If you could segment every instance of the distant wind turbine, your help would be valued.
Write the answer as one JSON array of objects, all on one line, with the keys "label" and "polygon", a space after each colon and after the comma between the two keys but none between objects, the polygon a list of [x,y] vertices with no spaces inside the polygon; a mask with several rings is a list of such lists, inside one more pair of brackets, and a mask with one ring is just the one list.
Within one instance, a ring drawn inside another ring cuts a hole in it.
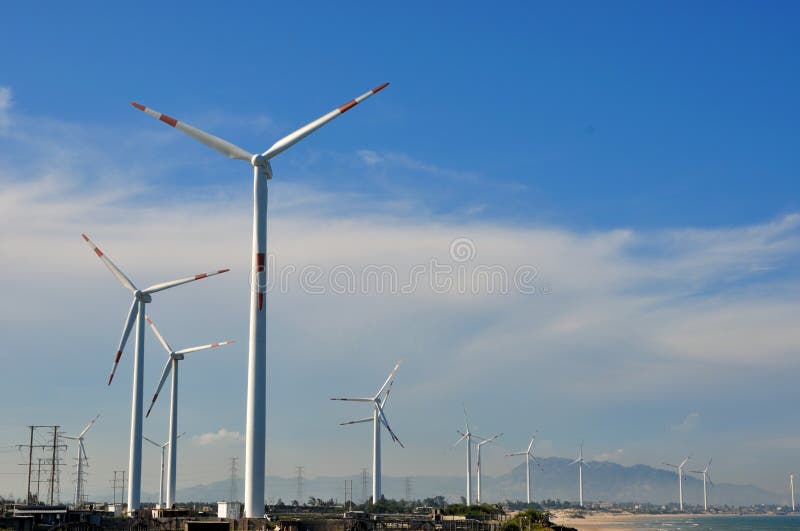
[{"label": "distant wind turbine", "polygon": [[702,474],[703,478],[703,484],[704,506],[704,511],[708,511],[707,500],[707,483],[713,487],[713,483],[710,478],[709,469],[712,459],[709,459],[709,461],[704,469],[700,471],[690,471],[697,474]]},{"label": "distant wind turbine", "polygon": [[481,485],[482,465],[481,467],[481,447],[486,444],[492,442],[504,434],[500,433],[483,440],[477,444],[477,456],[476,460],[477,464],[477,498],[476,500],[479,505],[482,502]]},{"label": "distant wind turbine", "polygon": [[530,504],[532,499],[532,493],[531,472],[530,461],[533,460],[535,464],[541,468],[538,462],[535,458],[532,452],[535,443],[536,435],[534,434],[526,450],[524,451],[508,454],[505,456],[507,457],[524,455],[526,459],[526,500],[527,504]]},{"label": "distant wind turbine", "polygon": [[791,502],[792,507],[792,511],[795,512],[795,506],[794,485],[794,475],[793,473],[789,475],[790,482]]},{"label": "distant wind turbine", "polygon": [[584,460],[582,454],[583,442],[581,442],[579,449],[579,456],[573,461],[569,464],[572,465],[577,464],[579,472],[579,506],[582,507],[584,506],[583,499],[582,471]]},{"label": "distant wind turbine", "polygon": [[364,100],[385,88],[389,83],[384,83],[334,109],[282,138],[262,153],[253,153],[229,142],[136,102],[130,102],[136,108],[174,128],[230,158],[245,161],[253,167],[253,219],[250,306],[250,325],[246,425],[245,472],[245,517],[255,518],[263,515],[265,498],[266,442],[266,315],[265,293],[267,273],[266,268],[268,184],[273,175],[270,160]]},{"label": "distant wind turbine", "polygon": [[[143,437],[144,440],[161,449],[160,470],[159,497],[158,507],[162,509],[165,508],[164,500],[165,456],[165,451],[169,444],[169,440],[168,440],[162,444],[157,443],[147,437]],[[185,434],[185,431],[177,436],[178,439]]]},{"label": "distant wind turbine", "polygon": [[168,359],[146,415],[148,417],[168,376],[172,373],[170,399],[168,461],[166,487],[166,508],[172,508],[175,502],[177,453],[177,413],[178,391],[178,362],[184,359],[185,354],[231,344],[234,341],[224,341],[183,349],[177,351],[173,350],[160,333],[150,318],[146,316],[147,322],[168,354]]},{"label": "distant wind turbine", "polygon": [[680,465],[674,465],[667,463],[663,463],[664,465],[672,468],[677,470],[678,477],[679,483],[679,505],[680,511],[683,511],[683,496],[682,492],[683,472],[683,468],[685,464],[689,461],[690,457],[686,457],[681,463]]},{"label": "distant wind turbine", "polygon": [[474,434],[470,430],[467,412],[465,406],[462,404],[465,420],[465,432],[457,431],[462,437],[453,445],[457,446],[461,441],[466,440],[467,459],[466,462],[466,505],[470,507],[472,499],[472,439],[475,438],[482,440],[484,439]]},{"label": "distant wind turbine", "polygon": [[331,398],[331,400],[342,401],[368,402],[373,405],[373,413],[371,417],[340,423],[342,425],[371,422],[373,423],[373,465],[372,476],[373,480],[372,497],[373,504],[381,500],[381,424],[386,428],[394,442],[405,448],[390,427],[384,411],[393,383],[392,379],[400,364],[399,361],[392,370],[382,386],[374,396],[366,398]]},{"label": "distant wind turbine", "polygon": [[78,436],[72,436],[62,435],[64,438],[78,441],[78,448],[79,452],[77,466],[77,479],[75,499],[75,505],[80,507],[84,495],[83,488],[83,484],[84,480],[83,475],[83,463],[88,459],[85,451],[84,442],[84,437],[86,434],[93,426],[100,415],[99,414],[91,420]]},{"label": "distant wind turbine", "polygon": [[132,292],[133,300],[124,326],[122,336],[115,357],[108,383],[110,386],[126,343],[135,322],[136,326],[135,346],[133,368],[133,383],[130,444],[128,475],[128,512],[140,509],[141,483],[142,431],[142,421],[144,361],[144,339],[145,305],[152,302],[152,294],[194,281],[229,271],[227,268],[208,273],[204,273],[172,281],[155,284],[143,290],[138,289],[128,277],[84,234],[81,234],[84,240],[123,286]]}]

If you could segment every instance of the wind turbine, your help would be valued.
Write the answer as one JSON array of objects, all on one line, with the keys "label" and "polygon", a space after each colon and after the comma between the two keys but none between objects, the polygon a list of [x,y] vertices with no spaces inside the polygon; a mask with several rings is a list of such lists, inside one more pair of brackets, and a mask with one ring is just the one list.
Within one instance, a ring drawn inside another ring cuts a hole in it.
[{"label": "wind turbine", "polygon": [[583,442],[581,441],[579,449],[579,456],[574,460],[569,465],[578,464],[579,476],[579,506],[583,508],[583,496],[582,473],[582,469],[584,462],[585,462],[583,458],[582,453]]},{"label": "wind turbine", "polygon": [[536,465],[539,466],[538,462],[533,455],[532,450],[537,436],[534,434],[526,450],[519,452],[507,454],[506,457],[525,455],[526,457],[526,498],[527,504],[531,503],[532,494],[530,468],[530,461],[533,460]]},{"label": "wind turbine", "polygon": [[171,508],[175,504],[177,448],[177,413],[178,391],[178,362],[184,359],[184,354],[231,344],[234,341],[224,341],[183,349],[176,351],[171,348],[160,333],[150,318],[146,316],[147,322],[162,345],[168,353],[168,359],[146,415],[148,417],[168,376],[172,372],[170,400],[170,408],[169,447],[166,490],[166,507]]},{"label": "wind turbine", "polygon": [[77,437],[62,435],[64,438],[78,441],[78,447],[79,451],[77,467],[77,479],[75,499],[75,505],[78,506],[82,503],[83,494],[83,462],[87,460],[84,444],[84,437],[94,424],[100,415],[98,413],[88,424]]},{"label": "wind turbine", "polygon": [[246,429],[245,480],[245,517],[259,517],[263,516],[266,449],[266,309],[264,304],[266,281],[266,247],[268,180],[272,178],[270,160],[335,118],[386,87],[389,83],[384,83],[336,108],[279,140],[261,154],[253,154],[227,141],[137,103],[131,102],[134,107],[167,124],[228,157],[248,162],[253,168],[254,175],[252,260],[251,279],[250,310],[250,324]]},{"label": "wind turbine", "polygon": [[462,440],[466,440],[467,457],[466,464],[466,505],[471,506],[472,479],[471,475],[472,471],[472,455],[471,451],[472,445],[472,437],[483,439],[472,433],[470,430],[466,408],[462,405],[464,412],[466,432],[456,431],[462,436],[453,446],[457,446]]},{"label": "wind turbine", "polygon": [[483,440],[477,444],[477,456],[476,460],[477,464],[477,503],[480,504],[482,499],[481,496],[481,447],[486,444],[492,442],[504,434],[500,433],[489,438]]},{"label": "wind turbine", "polygon": [[[164,508],[164,483],[165,461],[165,450],[170,444],[168,440],[162,444],[157,443],[145,436],[143,439],[161,449],[160,472],[159,495],[159,508]],[[184,431],[175,438],[179,438],[185,434]]]},{"label": "wind turbine", "polygon": [[793,473],[789,475],[790,482],[791,502],[792,508],[792,512],[795,512],[795,506],[794,485],[794,475]]},{"label": "wind turbine", "polygon": [[122,285],[133,293],[133,300],[124,326],[122,336],[116,354],[108,382],[110,386],[126,343],[135,322],[136,328],[133,374],[133,381],[130,446],[128,474],[128,511],[138,510],[140,506],[141,484],[142,426],[142,393],[144,366],[144,339],[145,305],[152,302],[152,294],[187,283],[226,272],[229,269],[223,269],[212,272],[199,274],[181,279],[156,284],[140,291],[127,276],[83,233],[83,238]]},{"label": "wind turbine", "polygon": [[372,403],[373,407],[373,416],[361,419],[340,423],[340,425],[346,425],[369,422],[373,422],[373,465],[372,476],[373,480],[372,491],[372,496],[373,504],[379,502],[381,494],[381,424],[383,424],[394,441],[404,448],[404,446],[397,437],[390,427],[384,412],[384,406],[386,405],[393,383],[392,379],[396,371],[399,367],[399,361],[392,370],[382,386],[374,396],[366,398],[331,398],[331,400],[343,401],[366,402]]},{"label": "wind turbine", "polygon": [[692,472],[698,474],[702,474],[703,478],[703,484],[704,506],[704,511],[708,511],[707,504],[707,483],[713,486],[713,482],[712,482],[708,471],[712,460],[710,458],[708,463],[704,469],[700,471],[693,470]]},{"label": "wind turbine", "polygon": [[679,505],[680,511],[683,511],[683,499],[682,490],[683,472],[683,468],[690,458],[688,455],[678,466],[667,463],[663,463],[664,465],[672,468],[677,470],[679,482]]}]

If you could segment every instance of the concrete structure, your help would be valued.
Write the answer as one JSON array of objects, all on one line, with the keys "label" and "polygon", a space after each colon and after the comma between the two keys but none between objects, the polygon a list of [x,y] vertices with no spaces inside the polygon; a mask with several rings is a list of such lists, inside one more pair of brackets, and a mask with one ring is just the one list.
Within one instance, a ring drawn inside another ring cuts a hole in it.
[{"label": "concrete structure", "polygon": [[242,504],[239,502],[224,501],[220,501],[217,505],[218,505],[217,514],[219,518],[223,518],[234,519],[238,520],[241,516],[241,512]]}]

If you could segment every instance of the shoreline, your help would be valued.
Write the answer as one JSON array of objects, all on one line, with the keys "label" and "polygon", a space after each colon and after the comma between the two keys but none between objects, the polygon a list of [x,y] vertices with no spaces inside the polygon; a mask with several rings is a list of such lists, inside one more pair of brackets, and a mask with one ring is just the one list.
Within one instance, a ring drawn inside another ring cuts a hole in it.
[{"label": "shoreline", "polygon": [[752,515],[744,515],[736,513],[687,513],[665,514],[616,513],[596,512],[584,512],[582,517],[576,517],[574,511],[557,510],[552,513],[551,521],[555,524],[576,529],[580,531],[638,531],[633,527],[625,524],[651,520],[677,518],[706,518],[750,516],[768,517],[773,516],[783,516],[774,514]]}]

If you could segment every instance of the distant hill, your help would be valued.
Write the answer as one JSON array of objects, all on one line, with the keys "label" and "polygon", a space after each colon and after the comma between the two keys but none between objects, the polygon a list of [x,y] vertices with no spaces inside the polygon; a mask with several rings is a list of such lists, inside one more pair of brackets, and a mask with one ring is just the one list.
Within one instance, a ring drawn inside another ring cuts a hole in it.
[{"label": "distant hill", "polygon": [[[664,504],[678,501],[676,472],[643,465],[625,466],[609,462],[593,462],[586,463],[584,470],[584,501],[633,502]],[[577,501],[577,467],[569,465],[570,459],[553,457],[538,459],[543,469],[533,468],[533,496],[535,500],[556,499],[567,501]],[[781,495],[750,485],[716,484],[709,488],[709,503],[713,505],[741,505],[786,503]],[[500,476],[482,478],[483,499],[493,502],[506,499],[520,500],[525,498],[525,466],[521,464],[508,473]],[[442,495],[454,502],[465,494],[465,478],[450,476],[412,476],[411,481],[411,497],[417,499]],[[305,478],[303,482],[304,497],[343,500],[345,481],[352,481],[354,501],[362,501],[362,480],[360,475],[346,476]],[[177,490],[179,500],[210,501],[223,499],[229,494],[230,480],[220,481]],[[297,479],[268,476],[267,481],[267,500],[275,503],[279,498],[288,503],[297,497]],[[690,505],[702,505],[702,480],[686,476],[684,480],[684,503]],[[383,488],[385,497],[400,499],[405,497],[406,477],[383,477]],[[157,493],[147,493],[142,496],[144,501],[155,500]],[[239,498],[244,491],[243,480],[238,486]],[[371,482],[366,489],[371,490]]]}]

